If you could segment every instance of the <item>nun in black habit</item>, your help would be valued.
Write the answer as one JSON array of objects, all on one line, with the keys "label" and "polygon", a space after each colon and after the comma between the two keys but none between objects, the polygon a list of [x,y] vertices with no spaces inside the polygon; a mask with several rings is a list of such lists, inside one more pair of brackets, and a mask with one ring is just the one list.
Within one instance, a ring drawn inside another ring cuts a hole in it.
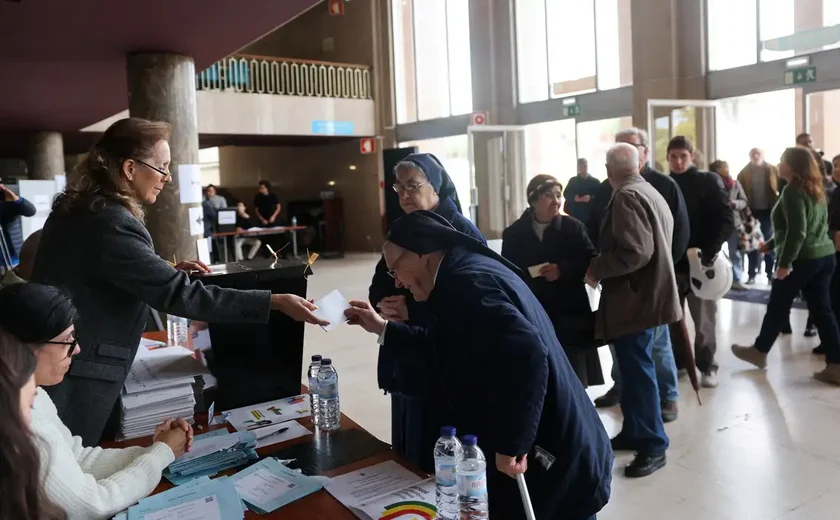
[{"label": "nun in black habit", "polygon": [[[379,336],[381,349],[402,363],[416,367],[414,374],[426,384],[428,401],[435,404],[438,426],[453,424],[460,434],[475,434],[488,457],[487,475],[491,517],[507,520],[525,518],[515,480],[508,478],[524,471],[539,520],[583,520],[592,518],[609,500],[613,455],[607,433],[556,337],[553,324],[516,267],[477,240],[455,230],[446,220],[431,212],[416,211],[395,222],[384,249],[388,268],[399,286],[408,288],[417,301],[426,302],[431,324],[423,327],[383,319],[368,303],[355,301],[347,314],[350,321]],[[433,452],[433,442],[426,449]]]},{"label": "nun in black habit", "polygon": [[[434,408],[426,402],[424,382],[413,375],[417,367],[398,364],[386,350],[380,350],[378,362],[378,383],[380,388],[391,394],[392,410],[392,444],[395,450],[409,461],[430,473],[434,471],[432,447],[439,434]],[[429,210],[441,216],[456,229],[485,243],[485,239],[474,225],[462,215],[459,201],[454,184],[438,159],[433,154],[417,153],[408,156],[394,168],[396,179],[394,186],[399,195],[400,206],[407,214],[417,210]],[[387,320],[408,322],[412,325],[421,326],[428,324],[428,316],[423,305],[415,301],[407,290],[396,287],[383,257],[377,265],[369,291],[369,301]]]}]

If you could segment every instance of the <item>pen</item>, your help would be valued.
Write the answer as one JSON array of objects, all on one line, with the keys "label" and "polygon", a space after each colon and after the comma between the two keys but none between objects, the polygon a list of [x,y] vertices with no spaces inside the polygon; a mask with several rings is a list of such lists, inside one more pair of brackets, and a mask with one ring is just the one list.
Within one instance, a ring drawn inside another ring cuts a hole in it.
[{"label": "pen", "polygon": [[258,440],[263,440],[276,435],[281,434],[289,430],[289,427],[284,427]]}]

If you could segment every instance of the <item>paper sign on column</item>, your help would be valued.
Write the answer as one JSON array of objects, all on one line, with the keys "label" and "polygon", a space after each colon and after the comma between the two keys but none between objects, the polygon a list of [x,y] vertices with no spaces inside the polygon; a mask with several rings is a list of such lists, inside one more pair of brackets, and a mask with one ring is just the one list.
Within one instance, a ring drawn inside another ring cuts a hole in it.
[{"label": "paper sign on column", "polygon": [[60,193],[63,192],[66,186],[66,175],[55,175],[54,177],[56,188],[56,193]]},{"label": "paper sign on column", "polygon": [[183,164],[178,166],[178,171],[180,195],[180,200],[182,204],[202,203],[201,172],[200,165],[194,164]]},{"label": "paper sign on column", "polygon": [[50,211],[51,205],[49,196],[45,194],[35,194],[33,202],[37,212]]},{"label": "paper sign on column", "polygon": [[351,307],[347,301],[338,290],[334,290],[324,297],[314,303],[318,308],[313,313],[317,318],[330,322],[327,326],[321,327],[326,331],[330,331],[342,324],[348,322],[344,312]]},{"label": "paper sign on column", "polygon": [[201,238],[196,241],[196,245],[198,260],[208,266],[211,264],[209,245],[207,238]]},{"label": "paper sign on column", "polygon": [[189,214],[190,234],[194,236],[204,236],[203,208],[199,206],[195,207],[189,207]]}]

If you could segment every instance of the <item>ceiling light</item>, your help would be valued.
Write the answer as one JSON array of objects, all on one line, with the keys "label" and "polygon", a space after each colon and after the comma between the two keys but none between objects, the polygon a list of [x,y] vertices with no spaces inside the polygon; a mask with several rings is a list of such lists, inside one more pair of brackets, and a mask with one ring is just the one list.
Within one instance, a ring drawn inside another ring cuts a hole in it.
[{"label": "ceiling light", "polygon": [[329,181],[328,184],[329,186],[333,186],[337,183],[334,181]]},{"label": "ceiling light", "polygon": [[356,170],[357,168],[357,166],[355,165],[349,165],[349,170]]}]

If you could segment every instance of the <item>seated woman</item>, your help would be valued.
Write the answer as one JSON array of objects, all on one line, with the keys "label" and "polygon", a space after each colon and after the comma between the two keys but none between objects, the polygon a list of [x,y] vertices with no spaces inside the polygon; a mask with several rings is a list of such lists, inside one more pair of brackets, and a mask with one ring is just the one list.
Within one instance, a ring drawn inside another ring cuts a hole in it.
[{"label": "seated woman", "polygon": [[599,357],[594,342],[594,314],[591,310],[583,279],[590,262],[596,251],[588,236],[585,225],[573,217],[561,214],[563,186],[555,177],[543,174],[535,177],[530,181],[526,190],[529,206],[521,217],[503,232],[502,256],[518,267],[524,274],[528,284],[552,321],[558,338],[574,371],[584,386],[599,385],[604,383]]},{"label": "seated woman", "polygon": [[6,332],[0,331],[0,413],[4,419],[0,425],[0,507],[0,518],[27,520],[63,520],[67,516],[46,498],[41,483],[38,451],[32,441],[29,429],[36,390],[34,374],[36,369],[36,358],[32,350],[15,339]]},{"label": "seated woman", "polygon": [[76,312],[72,302],[57,289],[39,284],[29,283],[10,286],[0,290],[0,326],[17,340],[33,348],[37,359],[34,382],[38,387],[32,408],[31,433],[40,454],[46,497],[67,513],[68,519],[91,519],[108,518],[149,494],[159,483],[163,469],[187,450],[192,440],[192,429],[183,419],[167,421],[157,427],[152,445],[148,447],[130,447],[122,449],[104,449],[97,447],[84,447],[80,437],[73,437],[59,418],[54,404],[42,387],[60,383],[69,369],[72,357],[80,351],[75,335],[74,323]]}]

